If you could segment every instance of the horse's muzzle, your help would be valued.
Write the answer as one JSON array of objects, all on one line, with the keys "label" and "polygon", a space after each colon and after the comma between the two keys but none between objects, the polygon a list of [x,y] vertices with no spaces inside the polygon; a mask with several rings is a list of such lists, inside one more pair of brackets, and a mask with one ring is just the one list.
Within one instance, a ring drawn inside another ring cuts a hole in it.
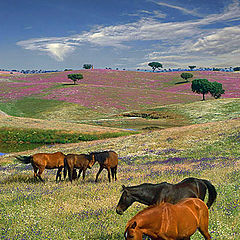
[{"label": "horse's muzzle", "polygon": [[123,215],[123,211],[121,210],[116,209],[117,214],[122,215]]}]

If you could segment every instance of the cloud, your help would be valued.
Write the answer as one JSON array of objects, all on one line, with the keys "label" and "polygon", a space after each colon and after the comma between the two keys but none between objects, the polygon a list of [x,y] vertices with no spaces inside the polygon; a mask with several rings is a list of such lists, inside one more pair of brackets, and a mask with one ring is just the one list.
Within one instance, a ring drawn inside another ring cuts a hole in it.
[{"label": "cloud", "polygon": [[158,5],[163,6],[170,8],[176,9],[180,11],[185,14],[189,14],[195,16],[199,16],[197,17],[202,16],[193,10],[189,10],[185,8],[178,6],[173,5],[166,3],[163,2],[151,1]]},{"label": "cloud", "polygon": [[239,25],[234,27],[227,27],[219,30],[212,34],[211,34],[199,39],[196,43],[193,44],[190,50],[191,51],[196,52],[200,52],[212,55],[230,54],[239,53],[240,45],[240,29]]},{"label": "cloud", "polygon": [[142,17],[146,16],[148,17],[159,18],[163,19],[166,18],[167,14],[160,12],[162,11],[157,10],[151,11],[143,10],[139,10],[135,13],[126,14],[129,16]]}]

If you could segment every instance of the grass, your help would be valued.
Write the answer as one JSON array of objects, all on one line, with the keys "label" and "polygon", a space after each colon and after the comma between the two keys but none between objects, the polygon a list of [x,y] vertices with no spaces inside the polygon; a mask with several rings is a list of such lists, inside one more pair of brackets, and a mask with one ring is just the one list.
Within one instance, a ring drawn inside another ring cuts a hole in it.
[{"label": "grass", "polygon": [[90,134],[82,133],[70,133],[62,131],[56,130],[52,130],[30,129],[8,128],[1,128],[0,131],[0,135],[1,141],[7,143],[7,142],[14,143],[40,143],[44,144],[63,143],[75,143],[81,141],[89,141],[107,138],[117,137],[124,136],[131,134],[131,132],[116,132],[94,133]]},{"label": "grass", "polygon": [[[119,154],[118,181],[109,184],[107,180],[107,171],[102,171],[99,183],[94,183],[95,176],[98,170],[98,165],[94,166],[92,170],[88,170],[85,182],[80,179],[72,184],[65,180],[56,185],[55,180],[56,170],[46,170],[43,175],[46,184],[34,181],[32,167],[28,165],[23,165],[14,161],[14,153],[0,158],[4,161],[11,163],[0,168],[0,179],[1,189],[0,194],[1,204],[0,236],[4,239],[62,239],[123,239],[123,233],[127,221],[145,206],[141,204],[135,203],[121,217],[114,212],[121,193],[121,185],[135,185],[145,182],[158,183],[164,181],[175,183],[188,176],[209,179],[216,188],[218,193],[217,199],[210,211],[210,220],[209,229],[212,239],[231,240],[240,240],[239,222],[240,212],[239,191],[240,179],[239,137],[240,131],[240,119],[180,127],[119,138],[52,146],[26,152],[25,154],[32,154],[39,151],[52,152],[60,150],[66,153],[83,153],[111,148]],[[198,240],[203,239],[197,232],[191,239]]]}]

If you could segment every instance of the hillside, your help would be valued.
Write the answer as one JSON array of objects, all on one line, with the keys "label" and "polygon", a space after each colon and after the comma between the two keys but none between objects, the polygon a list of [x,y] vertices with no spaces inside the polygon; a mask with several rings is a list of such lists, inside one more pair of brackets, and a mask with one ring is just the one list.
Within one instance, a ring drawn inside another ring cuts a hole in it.
[{"label": "hillside", "polygon": [[[181,72],[165,72],[161,73],[106,70],[82,70],[78,71],[38,74],[1,76],[0,82],[1,86],[0,101],[0,109],[10,115],[48,119],[57,117],[63,114],[64,117],[74,120],[79,120],[97,118],[102,118],[111,115],[134,110],[142,110],[170,104],[195,102],[201,100],[201,95],[196,94],[191,91],[191,82],[185,83],[180,76]],[[240,98],[240,93],[239,89],[240,83],[240,73],[197,71],[193,72],[194,78],[206,78],[210,81],[217,81],[223,84],[225,91],[223,98]],[[84,78],[75,85],[66,77],[70,73],[76,73],[82,73]],[[206,99],[213,99],[209,94]]]},{"label": "hillside", "polygon": [[[124,134],[128,134],[126,130],[141,131],[158,130],[168,128],[186,126],[197,123],[202,123],[232,119],[240,116],[240,92],[238,86],[240,82],[239,73],[213,72],[194,72],[194,78],[207,78],[211,81],[221,82],[226,92],[221,99],[214,99],[207,95],[207,101],[200,101],[201,96],[190,91],[191,82],[183,83],[179,72],[158,73],[105,70],[84,70],[71,72],[81,72],[84,77],[77,85],[73,85],[72,81],[67,78],[68,72],[22,75],[2,75],[0,81],[1,87],[0,100],[0,120],[1,136],[4,141],[16,145],[15,142],[30,143],[41,143],[43,137],[43,143],[52,143],[75,142],[83,139],[75,134],[85,134],[84,139],[87,140],[108,137],[113,133],[115,137]],[[13,136],[8,136],[9,127]],[[54,137],[52,131],[58,131]],[[73,138],[68,135],[75,135]]]},{"label": "hillside", "polygon": [[[152,131],[130,136],[116,138],[103,140],[83,142],[71,144],[61,144],[50,146],[44,146],[37,149],[23,152],[17,154],[27,154],[27,155],[39,152],[47,152],[62,151],[65,153],[82,153],[111,149],[117,151],[121,159],[123,159],[122,163],[128,163],[127,159],[137,160],[141,155],[141,158],[146,155],[148,161],[153,161],[159,158],[159,152],[164,151],[160,155],[165,158],[177,156],[179,157],[186,156],[190,159],[197,157],[212,157],[212,152],[208,150],[212,148],[216,151],[217,147],[217,156],[226,157],[228,156],[227,152],[231,152],[239,161],[239,148],[233,147],[233,145],[239,144],[240,122],[240,118],[236,119],[200,124],[181,127],[170,128],[157,131]],[[2,157],[2,161],[12,161],[17,153],[13,153]],[[169,152],[165,150],[169,148]]]}]

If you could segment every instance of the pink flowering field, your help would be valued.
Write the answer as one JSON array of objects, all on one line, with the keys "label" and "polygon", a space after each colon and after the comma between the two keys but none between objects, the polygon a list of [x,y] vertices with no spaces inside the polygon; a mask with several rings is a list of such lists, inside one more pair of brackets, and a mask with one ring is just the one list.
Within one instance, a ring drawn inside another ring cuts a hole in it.
[{"label": "pink flowering field", "polygon": [[[180,76],[182,72],[166,72],[162,73],[142,72],[97,69],[95,70],[84,70],[65,72],[38,74],[32,74],[26,75],[22,74],[16,75],[4,75],[0,76],[0,101],[7,102],[27,97],[35,97],[52,100],[51,99],[73,103],[98,111],[102,111],[110,113],[114,113],[137,109],[144,109],[164,105],[178,103],[188,103],[201,100],[201,96],[191,91],[191,82],[187,83],[175,84],[184,81]],[[191,80],[198,78],[205,78],[211,81],[216,81],[222,83],[225,93],[221,98],[240,98],[240,73],[203,71],[201,72],[192,72],[194,76]],[[77,85],[73,85],[72,80],[68,79],[67,75],[71,73],[82,73],[84,78],[79,81]],[[206,99],[211,99],[210,94]]]}]

